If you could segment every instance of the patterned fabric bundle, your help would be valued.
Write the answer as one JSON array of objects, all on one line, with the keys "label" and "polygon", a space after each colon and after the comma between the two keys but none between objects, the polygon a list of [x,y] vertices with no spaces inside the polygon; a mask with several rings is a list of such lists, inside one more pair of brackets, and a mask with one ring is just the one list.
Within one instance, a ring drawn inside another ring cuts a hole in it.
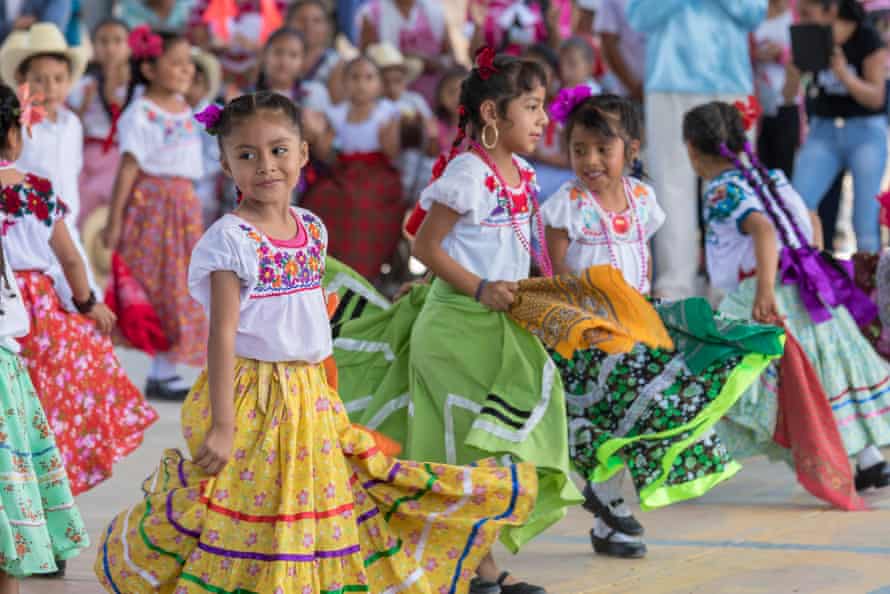
[{"label": "patterned fabric bundle", "polygon": [[[348,592],[466,593],[470,577],[502,526],[520,524],[528,517],[538,489],[531,465],[500,465],[485,459],[475,468],[395,460],[380,453],[371,435],[351,425],[339,398],[329,387],[320,367],[288,363],[268,363],[238,358],[235,371],[235,435],[232,459],[218,475],[209,477],[175,450],[167,451],[156,472],[144,482],[145,501],[117,516],[107,528],[95,565],[96,576],[108,592],[135,594],[150,592],[268,594],[344,594]],[[199,379],[182,409],[183,432],[193,456],[210,429],[210,399],[206,374]]]},{"label": "patterned fabric bundle", "polygon": [[571,358],[575,350],[594,347],[609,354],[630,351],[638,341],[654,348],[673,349],[673,344],[657,313],[645,298],[627,284],[620,271],[610,266],[592,266],[579,275],[564,275],[553,278],[534,278],[520,281],[516,299],[509,315],[521,326],[529,330],[547,346],[566,358]]}]

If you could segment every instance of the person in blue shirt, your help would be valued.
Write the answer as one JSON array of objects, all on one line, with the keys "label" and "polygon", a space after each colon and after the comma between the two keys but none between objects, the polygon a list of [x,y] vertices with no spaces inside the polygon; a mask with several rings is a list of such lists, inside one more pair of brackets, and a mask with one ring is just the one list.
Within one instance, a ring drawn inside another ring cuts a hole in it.
[{"label": "person in blue shirt", "polygon": [[28,30],[32,24],[39,22],[50,22],[56,25],[60,30],[64,31],[69,23],[72,9],[71,0],[21,0],[17,2],[5,0],[0,3],[0,44],[14,30]]},{"label": "person in blue shirt", "polygon": [[749,51],[748,36],[766,16],[767,0],[629,0],[627,14],[630,27],[647,36],[646,71],[644,85],[649,171],[668,220],[655,238],[655,295],[675,299],[695,296],[699,263],[699,242],[695,230],[698,224],[697,201],[691,198],[697,191],[696,177],[684,153],[681,126],[683,114],[700,104],[716,100],[733,102],[753,93],[753,77]]}]

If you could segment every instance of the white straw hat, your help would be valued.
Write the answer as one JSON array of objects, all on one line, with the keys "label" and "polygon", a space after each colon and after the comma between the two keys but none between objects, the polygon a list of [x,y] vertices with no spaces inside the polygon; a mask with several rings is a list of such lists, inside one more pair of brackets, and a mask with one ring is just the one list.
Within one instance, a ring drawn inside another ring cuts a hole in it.
[{"label": "white straw hat", "polygon": [[423,65],[422,61],[416,58],[406,58],[400,51],[400,50],[390,43],[384,42],[385,43],[374,44],[368,47],[366,51],[367,56],[382,70],[395,67],[402,68],[406,73],[406,77],[409,83],[416,79],[423,71]]},{"label": "white straw hat", "polygon": [[33,56],[45,54],[56,54],[65,56],[70,61],[71,71],[71,81],[72,85],[80,79],[85,71],[89,56],[88,50],[80,47],[69,47],[64,37],[57,27],[51,23],[36,23],[27,31],[16,31],[10,34],[0,49],[0,75],[4,83],[14,88],[18,86],[17,73],[22,63]]}]

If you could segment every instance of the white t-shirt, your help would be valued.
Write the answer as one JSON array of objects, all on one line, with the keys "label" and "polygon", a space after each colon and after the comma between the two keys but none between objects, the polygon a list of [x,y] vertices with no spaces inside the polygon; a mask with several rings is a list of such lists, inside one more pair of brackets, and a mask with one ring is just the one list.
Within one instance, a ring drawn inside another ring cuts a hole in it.
[{"label": "white t-shirt", "polygon": [[269,89],[272,91],[283,95],[289,98],[301,107],[324,113],[330,108],[330,97],[326,86],[320,82],[313,80],[302,80],[295,88],[288,90],[281,90]]},{"label": "white t-shirt", "polygon": [[189,291],[210,316],[210,278],[213,271],[233,271],[241,281],[242,290],[235,350],[237,356],[271,362],[300,361],[316,365],[332,354],[332,338],[322,281],[325,270],[327,231],[320,219],[306,209],[293,208],[292,212],[298,227],[297,237],[289,241],[271,240],[235,214],[225,215],[211,226],[195,247],[189,269]]},{"label": "white t-shirt", "polygon": [[0,348],[4,348],[14,353],[19,353],[21,349],[19,343],[14,339],[26,336],[30,331],[30,321],[28,313],[25,309],[23,304],[20,290],[9,261],[8,253],[5,246],[0,245],[4,255],[4,266],[1,272],[5,278],[6,285],[2,287],[3,294],[0,298],[0,307],[5,312],[0,317]]},{"label": "white t-shirt", "polygon": [[531,256],[517,236],[511,221],[511,207],[518,227],[525,238],[529,240],[531,229],[531,195],[538,191],[534,170],[521,158],[515,157],[523,179],[520,188],[508,188],[511,199],[504,197],[500,185],[487,165],[473,153],[463,153],[450,162],[441,177],[421,192],[420,205],[427,212],[435,201],[462,215],[442,242],[444,251],[467,270],[482,278],[492,281],[517,281],[529,277]]},{"label": "white t-shirt", "polygon": [[418,114],[424,118],[432,118],[432,112],[425,98],[420,94],[413,91],[407,90],[400,96],[398,100],[394,102],[396,109],[401,113],[409,112]]},{"label": "white t-shirt", "polygon": [[647,295],[651,287],[648,276],[652,264],[648,262],[648,242],[665,221],[665,213],[658,204],[652,187],[636,179],[625,177],[628,201],[633,206],[620,213],[607,212],[596,201],[592,194],[576,179],[566,183],[542,206],[545,225],[568,232],[570,242],[566,255],[566,263],[572,271],[577,273],[591,266],[612,264],[609,247],[610,243],[619,268],[627,283]]},{"label": "white t-shirt", "polygon": [[[741,174],[736,169],[722,174],[710,182],[706,187],[704,210],[706,226],[706,257],[709,276],[713,285],[726,291],[733,291],[743,278],[753,275],[756,271],[756,261],[753,239],[741,230],[741,226],[746,217],[756,211],[768,216],[762,202]],[[812,242],[813,229],[805,203],[780,170],[773,170],[771,174],[780,195],[808,242]],[[794,231],[779,207],[775,205],[775,210],[793,243],[792,247],[799,247]],[[783,245],[781,234],[777,233],[780,250]]]},{"label": "white t-shirt", "polygon": [[350,102],[343,102],[327,110],[326,114],[336,135],[336,145],[340,152],[348,154],[355,153],[377,152],[381,150],[379,134],[381,128],[399,114],[393,103],[386,99],[381,99],[368,119],[362,122],[355,123],[347,121],[350,108]]},{"label": "white t-shirt", "polygon": [[[594,29],[596,34],[616,34],[619,38],[619,51],[636,79],[641,81],[644,79],[646,62],[646,38],[644,34],[638,32],[629,25],[626,15],[628,0],[601,0],[601,7],[596,11]],[[626,94],[627,90],[615,76],[614,83],[616,87],[615,91],[621,94]]]},{"label": "white t-shirt", "polygon": [[55,123],[47,119],[32,127],[31,135],[23,134],[24,144],[22,153],[17,162],[17,168],[51,180],[56,193],[63,198],[69,209],[67,219],[73,223],[77,221],[79,213],[79,188],[78,183],[83,164],[83,128],[79,119],[73,112],[60,106]]},{"label": "white t-shirt", "polygon": [[[769,116],[775,116],[783,101],[783,90],[786,76],[785,65],[779,62],[767,63],[756,62],[755,67],[755,81],[758,98],[765,114]],[[791,39],[790,27],[793,23],[793,13],[789,10],[784,13],[775,17],[764,20],[753,34],[755,45],[773,43],[785,48],[790,47]]]},{"label": "white t-shirt", "polygon": [[145,97],[140,97],[132,102],[122,115],[119,122],[119,138],[121,154],[130,153],[136,160],[141,168],[146,174],[164,177],[178,177],[195,180],[201,178],[204,172],[201,139],[202,129],[194,119],[192,111],[188,110],[175,114],[168,113]]}]

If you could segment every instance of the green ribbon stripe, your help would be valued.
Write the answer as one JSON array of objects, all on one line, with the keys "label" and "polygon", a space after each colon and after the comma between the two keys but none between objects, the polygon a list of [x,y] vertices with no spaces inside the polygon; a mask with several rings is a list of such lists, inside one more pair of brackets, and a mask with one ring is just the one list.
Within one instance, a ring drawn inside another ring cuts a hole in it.
[{"label": "green ribbon stripe", "polygon": [[401,504],[407,501],[418,500],[427,494],[431,489],[438,477],[433,472],[429,463],[425,463],[424,468],[430,476],[424,488],[412,495],[408,496],[404,496],[396,500],[391,508],[385,515],[385,521],[388,522]]}]

